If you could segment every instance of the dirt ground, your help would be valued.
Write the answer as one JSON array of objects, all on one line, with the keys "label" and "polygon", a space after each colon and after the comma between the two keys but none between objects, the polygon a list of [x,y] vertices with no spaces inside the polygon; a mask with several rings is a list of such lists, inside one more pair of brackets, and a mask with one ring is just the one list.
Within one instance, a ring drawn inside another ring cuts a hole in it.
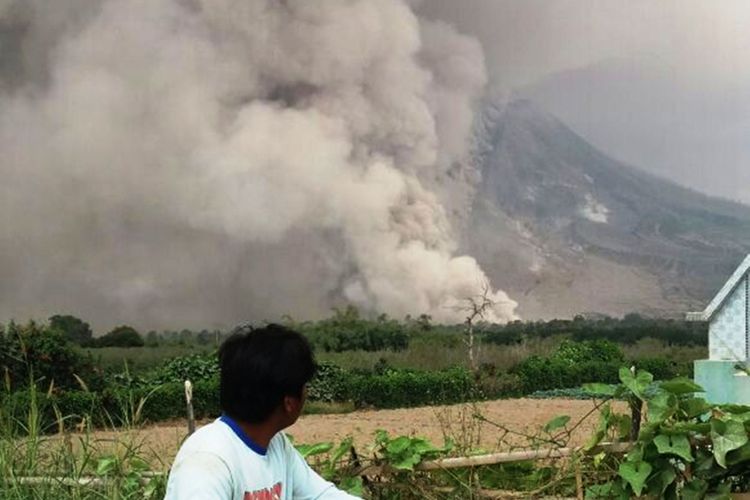
[{"label": "dirt ground", "polygon": [[[350,435],[354,438],[355,447],[364,451],[373,441],[373,435],[377,429],[384,429],[392,435],[413,435],[427,438],[437,445],[441,445],[445,437],[451,437],[457,444],[465,449],[479,449],[489,452],[529,447],[529,439],[518,434],[536,434],[552,418],[559,415],[570,415],[569,427],[594,410],[594,402],[588,401],[554,399],[550,400],[515,399],[485,402],[474,405],[462,405],[408,409],[358,411],[346,414],[330,415],[303,415],[296,424],[287,430],[297,443],[313,443],[327,441],[337,442]],[[152,459],[157,469],[159,464],[167,470],[186,432],[185,424],[176,422],[166,425],[158,425],[145,428],[128,437],[137,441],[143,454]],[[594,411],[572,434],[571,445],[581,445],[591,433],[597,422],[598,412]],[[481,421],[471,417],[478,412],[487,421]],[[98,438],[110,439],[115,436],[97,435]]]}]

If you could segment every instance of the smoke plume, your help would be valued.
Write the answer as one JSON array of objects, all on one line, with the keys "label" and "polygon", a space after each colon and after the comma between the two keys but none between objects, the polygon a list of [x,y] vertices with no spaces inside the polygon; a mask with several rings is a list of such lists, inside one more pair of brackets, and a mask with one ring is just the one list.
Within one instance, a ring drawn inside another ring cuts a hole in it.
[{"label": "smoke plume", "polygon": [[[270,319],[286,313],[299,317],[319,316],[333,306],[347,303],[396,316],[426,313],[441,321],[462,320],[461,304],[487,287],[487,278],[471,256],[457,256],[457,231],[469,205],[476,180],[467,149],[475,102],[486,81],[480,45],[445,24],[418,19],[405,0],[57,0],[0,0],[0,316],[6,319],[69,311],[105,326],[124,321],[149,326],[230,324],[242,319]],[[502,291],[488,291],[495,304],[488,320],[513,319],[515,304]]]}]

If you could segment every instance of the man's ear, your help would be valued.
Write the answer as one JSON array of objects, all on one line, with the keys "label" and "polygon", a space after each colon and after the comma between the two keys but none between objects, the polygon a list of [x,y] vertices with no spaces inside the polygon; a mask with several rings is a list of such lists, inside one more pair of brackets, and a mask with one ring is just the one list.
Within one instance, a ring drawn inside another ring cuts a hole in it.
[{"label": "man's ear", "polygon": [[283,405],[285,413],[290,414],[295,414],[299,412],[301,403],[300,399],[293,396],[286,395],[283,400]]}]

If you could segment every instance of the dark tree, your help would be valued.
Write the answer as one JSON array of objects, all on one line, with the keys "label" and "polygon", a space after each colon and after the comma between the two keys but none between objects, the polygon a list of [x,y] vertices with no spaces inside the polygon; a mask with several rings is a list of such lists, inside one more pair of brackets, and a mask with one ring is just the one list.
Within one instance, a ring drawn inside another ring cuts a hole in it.
[{"label": "dark tree", "polygon": [[49,323],[50,329],[61,332],[67,340],[76,344],[84,346],[90,344],[93,336],[93,333],[89,324],[74,316],[70,315],[55,315],[49,318]]},{"label": "dark tree", "polygon": [[78,388],[76,375],[86,380],[90,380],[92,372],[91,364],[79,354],[61,331],[32,321],[24,325],[11,323],[4,329],[0,329],[0,371],[6,375],[12,389],[23,387],[33,382],[44,388]]},{"label": "dark tree", "polygon": [[122,325],[115,328],[102,337],[98,339],[96,343],[100,347],[140,347],[144,346],[144,340],[134,328],[126,325]]}]

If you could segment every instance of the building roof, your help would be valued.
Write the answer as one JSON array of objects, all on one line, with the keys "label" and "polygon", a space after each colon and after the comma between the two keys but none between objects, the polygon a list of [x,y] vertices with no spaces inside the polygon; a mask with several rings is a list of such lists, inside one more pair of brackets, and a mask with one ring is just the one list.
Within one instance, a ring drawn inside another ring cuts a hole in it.
[{"label": "building roof", "polygon": [[750,270],[750,255],[748,255],[718,293],[709,304],[703,312],[691,312],[687,313],[687,321],[709,321],[722,307],[725,301],[730,297],[732,293],[742,280],[746,276]]}]

